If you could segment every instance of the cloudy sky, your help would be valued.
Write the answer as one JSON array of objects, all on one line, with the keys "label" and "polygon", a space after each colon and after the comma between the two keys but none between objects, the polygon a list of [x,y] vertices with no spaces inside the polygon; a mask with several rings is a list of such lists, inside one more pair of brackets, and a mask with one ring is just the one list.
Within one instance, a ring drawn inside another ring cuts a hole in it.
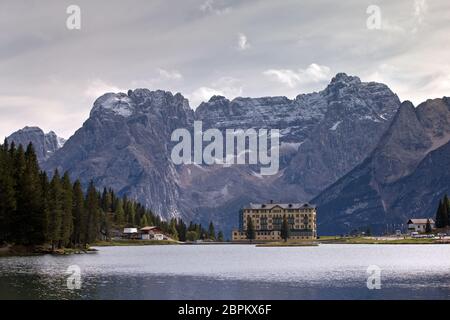
[{"label": "cloudy sky", "polygon": [[[105,92],[114,92],[142,87],[180,92],[189,99],[193,108],[216,93],[229,97],[282,95],[290,97],[324,88],[335,73],[342,72],[358,76],[364,81],[377,81],[385,83],[404,100],[410,100],[417,104],[426,99],[450,95],[450,0],[402,0],[398,1],[364,0],[336,1],[312,0],[247,0],[243,1],[209,0],[73,0],[69,1],[33,0],[0,0],[0,136],[4,136],[27,125],[37,125],[46,131],[53,130],[67,139],[86,120],[95,98]],[[74,4],[80,7],[81,30],[67,29],[67,8]]]}]

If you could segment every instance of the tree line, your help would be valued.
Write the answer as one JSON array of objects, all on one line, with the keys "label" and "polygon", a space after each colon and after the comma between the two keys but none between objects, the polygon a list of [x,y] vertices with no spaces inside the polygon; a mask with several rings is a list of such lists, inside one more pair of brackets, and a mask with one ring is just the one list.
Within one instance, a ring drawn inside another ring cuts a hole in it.
[{"label": "tree line", "polygon": [[450,201],[447,194],[439,201],[439,203],[438,208],[436,214],[436,219],[435,224],[436,228],[444,228],[448,226],[450,226]]},{"label": "tree line", "polygon": [[181,219],[171,219],[167,221],[162,219],[140,203],[126,197],[120,197],[111,189],[104,188],[102,192],[98,192],[92,180],[84,192],[82,185],[79,180],[72,182],[67,171],[63,175],[56,169],[50,179],[45,171],[40,170],[32,143],[27,146],[26,151],[20,144],[17,148],[14,143],[9,144],[5,139],[4,145],[0,145],[0,243],[11,243],[23,245],[38,245],[47,244],[51,245],[52,249],[66,247],[84,247],[98,240],[109,240],[114,232],[124,227],[142,227],[150,225],[156,226],[173,238],[182,241],[204,239],[223,241],[223,235],[220,231],[217,235],[212,221],[207,230],[198,224],[190,223],[188,227]]}]

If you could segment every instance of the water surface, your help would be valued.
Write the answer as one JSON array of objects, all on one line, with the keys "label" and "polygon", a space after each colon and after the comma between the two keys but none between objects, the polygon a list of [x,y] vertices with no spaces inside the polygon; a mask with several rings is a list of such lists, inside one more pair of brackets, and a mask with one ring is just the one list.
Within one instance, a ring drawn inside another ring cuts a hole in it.
[{"label": "water surface", "polygon": [[[446,299],[450,298],[450,245],[366,245],[324,244],[317,247],[256,247],[252,245],[197,245],[118,247],[101,247],[99,253],[65,256],[43,256],[0,258],[0,299]],[[367,269],[371,264],[381,268],[381,290],[371,290],[367,288]],[[67,267],[77,265],[81,271],[81,290],[71,290],[67,289]]]}]

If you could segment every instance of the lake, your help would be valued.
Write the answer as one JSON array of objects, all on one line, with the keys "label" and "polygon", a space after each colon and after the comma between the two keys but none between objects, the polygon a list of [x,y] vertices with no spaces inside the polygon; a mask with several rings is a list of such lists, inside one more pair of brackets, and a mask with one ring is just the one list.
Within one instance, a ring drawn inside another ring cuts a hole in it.
[{"label": "lake", "polygon": [[[44,256],[0,258],[0,299],[450,299],[450,245],[370,245],[322,244],[316,247],[256,247],[252,245],[192,245],[117,247],[101,247],[99,253],[64,256]],[[372,264],[380,269],[380,289],[369,290],[367,286],[368,268]],[[70,275],[66,272],[70,266],[80,270],[81,289],[69,289],[66,282]]]}]

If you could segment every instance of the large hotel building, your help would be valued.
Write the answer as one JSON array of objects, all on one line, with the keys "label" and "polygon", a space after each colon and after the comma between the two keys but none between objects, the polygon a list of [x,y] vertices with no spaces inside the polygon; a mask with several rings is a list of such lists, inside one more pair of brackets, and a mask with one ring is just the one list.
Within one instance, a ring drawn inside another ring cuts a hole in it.
[{"label": "large hotel building", "polygon": [[289,239],[301,240],[304,239],[312,240],[317,238],[316,215],[316,207],[307,203],[275,203],[271,200],[270,203],[256,204],[251,203],[248,207],[243,208],[240,213],[239,222],[239,230],[232,230],[232,241],[247,241],[246,230],[247,232],[247,222],[250,218],[254,227],[256,241],[273,241],[282,240],[281,235],[281,229],[285,215],[290,228],[289,235]]}]

